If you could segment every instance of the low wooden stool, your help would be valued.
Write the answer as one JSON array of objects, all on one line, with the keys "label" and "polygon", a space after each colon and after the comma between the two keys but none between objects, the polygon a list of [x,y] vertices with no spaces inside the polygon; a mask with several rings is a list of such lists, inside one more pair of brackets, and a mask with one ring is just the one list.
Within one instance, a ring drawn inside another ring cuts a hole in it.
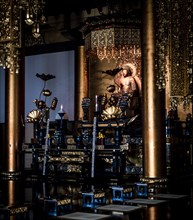
[{"label": "low wooden stool", "polygon": [[20,219],[29,219],[29,205],[21,204],[15,204],[17,205],[10,206],[0,207],[0,219],[7,220],[13,219],[11,218],[14,217]]},{"label": "low wooden stool", "polygon": [[127,186],[114,186],[110,187],[112,188],[112,202],[114,203],[118,203],[123,204],[124,200],[133,198],[133,185],[129,185]]},{"label": "low wooden stool", "polygon": [[46,215],[51,216],[57,216],[65,214],[72,210],[72,203],[71,198],[65,198],[61,199],[44,199],[44,210]]},{"label": "low wooden stool", "polygon": [[105,192],[101,191],[97,191],[95,192],[86,192],[82,193],[82,207],[85,208],[89,208],[94,209],[98,207],[99,206],[106,204],[106,201]]}]

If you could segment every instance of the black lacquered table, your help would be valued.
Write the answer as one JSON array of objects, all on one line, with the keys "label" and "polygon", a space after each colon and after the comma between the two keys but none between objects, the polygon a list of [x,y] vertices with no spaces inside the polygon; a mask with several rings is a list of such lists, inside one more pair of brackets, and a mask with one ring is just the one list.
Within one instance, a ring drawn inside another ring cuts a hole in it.
[{"label": "black lacquered table", "polygon": [[101,206],[97,208],[97,211],[100,213],[106,213],[110,214],[114,217],[116,216],[121,217],[125,219],[141,219],[141,214],[143,209],[142,207],[126,205],[110,204],[102,206]]},{"label": "black lacquered table", "polygon": [[189,199],[190,199],[188,195],[176,194],[162,193],[158,193],[160,194],[156,194],[153,196],[155,199],[162,200],[167,200],[168,202],[168,212],[170,213],[171,219],[187,219],[186,216],[187,215],[189,219],[189,217],[187,213],[189,213],[189,207],[190,207],[189,203]]},{"label": "black lacquered table", "polygon": [[167,200],[161,200],[153,199],[149,199],[135,198],[136,199],[126,200],[125,199],[124,204],[133,205],[149,206],[153,206],[162,204],[167,202]]},{"label": "black lacquered table", "polygon": [[162,193],[153,195],[154,198],[159,199],[165,199],[172,200],[181,199],[185,199],[189,197],[187,195],[169,194],[165,193],[167,194],[160,194]]},{"label": "black lacquered table", "polygon": [[53,219],[63,220],[61,219],[69,220],[73,220],[71,219],[78,220],[85,220],[89,219],[96,220],[111,219],[112,219],[112,216],[110,215],[102,214],[94,213],[78,212],[75,212],[67,214],[60,216],[59,216]]}]

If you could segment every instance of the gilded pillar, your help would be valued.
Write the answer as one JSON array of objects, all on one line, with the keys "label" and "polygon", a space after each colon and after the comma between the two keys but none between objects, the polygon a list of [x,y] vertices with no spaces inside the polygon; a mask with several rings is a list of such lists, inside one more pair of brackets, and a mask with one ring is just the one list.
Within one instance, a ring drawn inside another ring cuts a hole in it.
[{"label": "gilded pillar", "polygon": [[[20,65],[21,31],[21,8],[17,7],[19,3],[18,0],[11,0],[7,1],[2,1],[1,6],[1,20],[3,20],[1,28],[0,46],[2,50],[4,55],[4,59],[1,58],[1,62],[4,68],[6,73],[5,84],[5,142],[1,150],[3,151],[3,170],[2,174],[9,178],[14,177],[20,174],[20,164],[21,158],[20,158],[22,146],[21,130],[23,114],[23,100],[21,103],[20,100],[24,97],[23,92],[24,85],[20,72]],[[22,91],[22,94],[19,92]]]},{"label": "gilded pillar", "polygon": [[142,84],[143,116],[143,130],[144,164],[143,168],[144,170],[144,178],[149,179],[149,178],[158,179],[165,177],[166,172],[165,161],[165,94],[164,90],[159,90],[157,84],[156,78],[157,74],[155,66],[155,35],[154,10],[154,0],[147,0],[143,6],[143,30],[142,39],[142,62],[143,80]]},{"label": "gilded pillar", "polygon": [[75,62],[75,121],[83,119],[83,112],[81,104],[82,104],[82,98],[87,97],[88,97],[88,74],[86,68],[87,63],[86,60],[85,51],[84,46],[79,46],[76,51]]},{"label": "gilded pillar", "polygon": [[19,143],[20,137],[19,138],[20,132],[20,125],[21,119],[19,122],[19,74],[15,74],[13,71],[13,73],[8,70],[7,74],[6,75],[6,83],[5,92],[6,96],[5,101],[6,102],[5,109],[6,107],[5,116],[5,141],[4,154],[6,155],[5,160],[4,167],[4,171],[9,173],[18,172],[20,168],[19,164],[20,160],[19,156],[21,148],[22,143]]}]

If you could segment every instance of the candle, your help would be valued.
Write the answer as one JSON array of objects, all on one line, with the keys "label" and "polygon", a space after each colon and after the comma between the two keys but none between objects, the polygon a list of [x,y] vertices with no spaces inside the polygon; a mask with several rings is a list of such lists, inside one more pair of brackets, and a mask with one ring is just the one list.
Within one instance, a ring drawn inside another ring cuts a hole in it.
[{"label": "candle", "polygon": [[96,95],[95,98],[95,112],[98,112],[98,95]]},{"label": "candle", "polygon": [[61,105],[60,110],[60,112],[63,112],[63,105]]}]

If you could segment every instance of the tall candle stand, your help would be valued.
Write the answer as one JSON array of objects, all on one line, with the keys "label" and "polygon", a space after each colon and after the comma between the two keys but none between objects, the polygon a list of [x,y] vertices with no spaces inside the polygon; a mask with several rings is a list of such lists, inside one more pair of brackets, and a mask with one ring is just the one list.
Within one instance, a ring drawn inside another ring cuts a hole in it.
[{"label": "tall candle stand", "polygon": [[88,121],[88,114],[89,108],[91,104],[91,99],[86,97],[82,99],[82,107],[84,115],[83,116],[83,121],[86,122]]},{"label": "tall candle stand", "polygon": [[95,166],[95,153],[96,143],[97,129],[97,125],[98,121],[97,120],[99,108],[98,101],[98,95],[96,95],[95,98],[95,109],[93,121],[93,131],[92,146],[92,156],[91,171],[91,178],[94,178],[94,176],[95,170],[94,172]]},{"label": "tall candle stand", "polygon": [[60,116],[60,125],[59,129],[58,144],[58,151],[60,148],[61,147],[64,145],[63,130],[63,118],[65,114],[65,112],[61,111],[57,114]]}]

